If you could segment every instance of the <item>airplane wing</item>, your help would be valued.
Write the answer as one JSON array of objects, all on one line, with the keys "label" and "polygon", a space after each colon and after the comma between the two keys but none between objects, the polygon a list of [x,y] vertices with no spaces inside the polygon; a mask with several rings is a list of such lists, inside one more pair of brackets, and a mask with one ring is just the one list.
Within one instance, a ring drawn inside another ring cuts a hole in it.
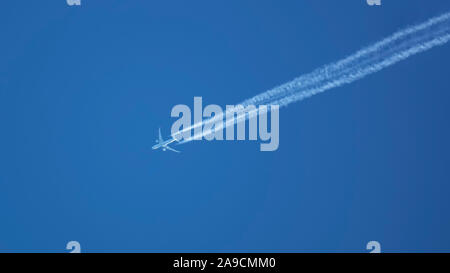
[{"label": "airplane wing", "polygon": [[163,141],[163,139],[161,134],[161,130],[159,127],[159,143],[162,143]]},{"label": "airplane wing", "polygon": [[168,146],[165,147],[165,148],[171,151],[175,152],[180,153],[180,151],[178,151]]}]

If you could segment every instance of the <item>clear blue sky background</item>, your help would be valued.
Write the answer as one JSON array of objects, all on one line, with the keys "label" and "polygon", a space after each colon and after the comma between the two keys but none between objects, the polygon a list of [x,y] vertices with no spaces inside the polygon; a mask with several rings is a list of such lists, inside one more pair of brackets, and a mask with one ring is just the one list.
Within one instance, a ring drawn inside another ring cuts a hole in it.
[{"label": "clear blue sky background", "polygon": [[0,46],[0,252],[64,252],[67,241],[78,240],[84,252],[112,251],[187,252],[283,252],[323,251],[330,252],[364,252],[367,241],[378,240],[385,252],[414,251],[450,251],[450,129],[448,119],[450,112],[450,45],[433,49],[353,84],[335,89],[284,109],[280,113],[280,146],[278,152],[260,153],[258,142],[197,142],[177,147],[184,152],[179,154],[151,150],[159,126],[167,136],[173,121],[169,113],[175,104],[193,104],[193,96],[202,96],[205,104],[233,104],[349,54],[404,27],[450,10],[449,1],[383,1],[382,7],[370,7],[363,1],[210,1],[106,1],[82,0],[82,7],[68,7],[64,0],[4,1],[0,10],[1,41]]}]

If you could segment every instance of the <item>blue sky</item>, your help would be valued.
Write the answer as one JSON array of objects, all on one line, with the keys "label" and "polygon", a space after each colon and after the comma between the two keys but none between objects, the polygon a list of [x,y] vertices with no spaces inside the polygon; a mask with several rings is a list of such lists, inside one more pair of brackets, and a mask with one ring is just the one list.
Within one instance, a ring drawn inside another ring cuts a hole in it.
[{"label": "blue sky", "polygon": [[195,142],[180,146],[181,154],[151,151],[159,126],[167,136],[173,121],[169,113],[175,104],[193,105],[193,96],[202,96],[205,104],[233,104],[343,57],[404,27],[450,10],[450,4],[445,1],[383,1],[381,7],[370,7],[363,1],[164,1],[82,1],[82,7],[68,7],[64,1],[8,1],[3,3],[0,12],[1,36],[0,61],[0,252],[65,252],[66,242],[78,240],[84,252],[305,252],[364,252],[367,241],[378,240],[385,252],[450,251],[449,184],[450,130],[448,119],[450,112],[449,44],[423,53],[355,83],[335,89],[282,109],[280,113],[280,148],[275,152],[260,152],[258,142]]}]

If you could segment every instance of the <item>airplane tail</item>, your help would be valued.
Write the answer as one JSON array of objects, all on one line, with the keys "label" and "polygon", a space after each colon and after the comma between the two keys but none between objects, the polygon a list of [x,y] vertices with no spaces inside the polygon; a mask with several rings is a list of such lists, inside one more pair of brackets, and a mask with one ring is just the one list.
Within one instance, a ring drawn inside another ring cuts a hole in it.
[{"label": "airplane tail", "polygon": [[159,135],[158,138],[159,136],[158,140],[160,144],[161,143],[164,141],[161,134],[161,128],[159,128]]}]

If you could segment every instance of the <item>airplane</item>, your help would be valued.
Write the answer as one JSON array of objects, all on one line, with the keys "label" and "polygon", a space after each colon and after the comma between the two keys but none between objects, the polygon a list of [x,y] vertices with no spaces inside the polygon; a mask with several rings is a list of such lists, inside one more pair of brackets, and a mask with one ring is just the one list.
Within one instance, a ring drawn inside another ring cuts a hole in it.
[{"label": "airplane", "polygon": [[178,151],[168,146],[170,144],[178,140],[174,139],[176,138],[169,139],[164,141],[161,134],[161,130],[159,127],[159,139],[156,140],[156,144],[151,148],[154,150],[161,148],[162,148],[163,151],[169,150],[175,152],[180,153],[180,151]]}]

